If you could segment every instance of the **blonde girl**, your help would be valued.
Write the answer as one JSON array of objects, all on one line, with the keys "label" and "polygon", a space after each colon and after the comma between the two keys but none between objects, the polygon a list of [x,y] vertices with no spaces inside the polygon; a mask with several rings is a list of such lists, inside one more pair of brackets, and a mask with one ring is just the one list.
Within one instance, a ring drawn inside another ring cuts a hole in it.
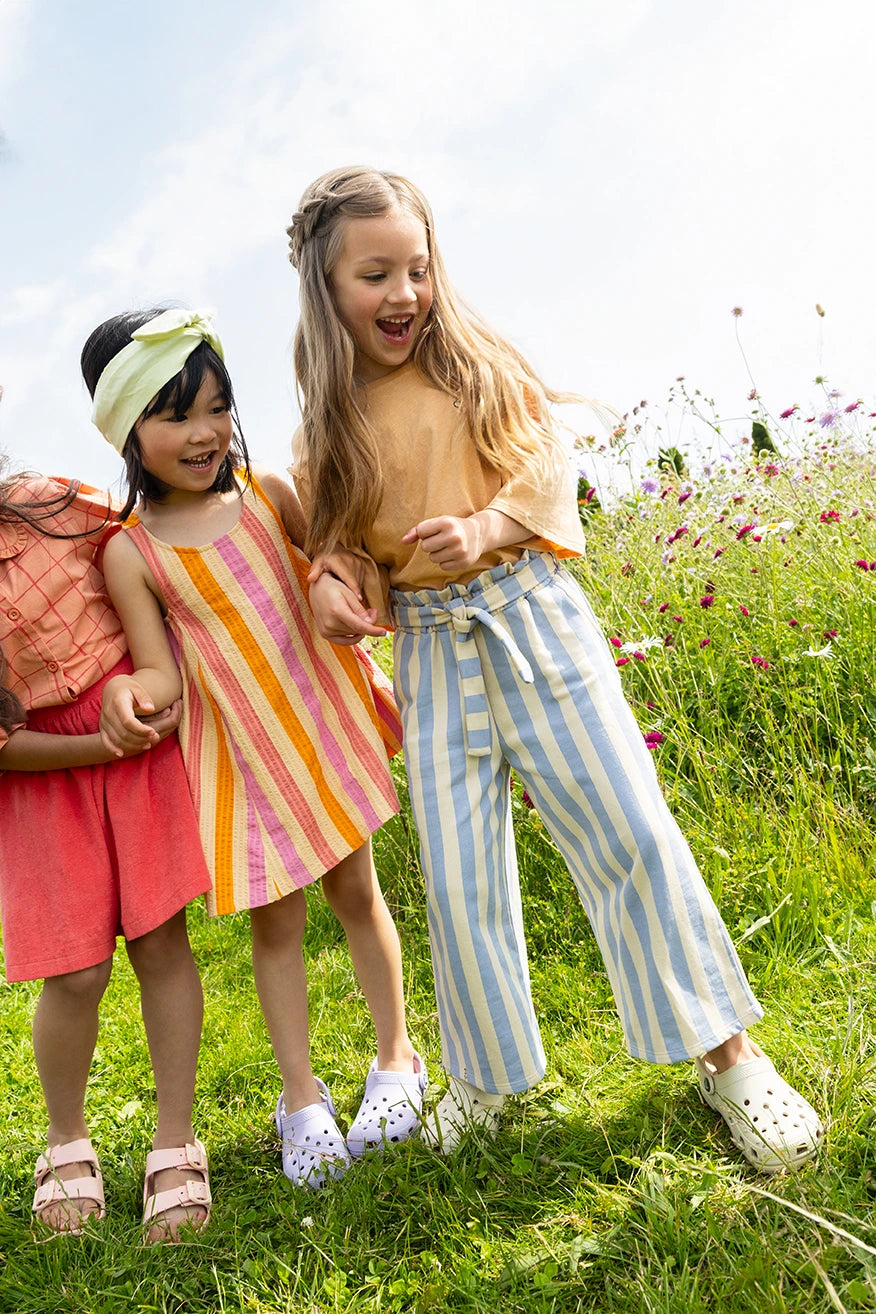
[{"label": "blonde girl", "polygon": [[[136,502],[138,512],[105,548],[107,586],[126,630],[136,673],[110,682],[104,697],[102,729],[108,747],[123,753],[144,734],[136,712],[146,699],[158,709],[184,694],[180,738],[213,885],[207,909],[214,913],[250,910],[255,983],[283,1082],[275,1114],[286,1174],[293,1182],[318,1187],[369,1148],[416,1133],[426,1071],[410,1042],[405,1022],[399,940],[370,861],[370,835],[398,809],[387,758],[398,746],[395,708],[363,654],[340,652],[316,634],[307,600],[303,513],[291,487],[270,473],[252,476],[219,339],[206,312],[154,311],[117,316],[94,330],[83,351],[82,366],[99,430],[124,455],[130,487],[126,514]],[[346,1139],[338,1127],[329,1091],[311,1071],[303,936],[306,912],[304,887],[318,879],[343,926],[377,1034],[377,1055],[367,1075],[365,1097]],[[176,642],[179,668],[170,647],[165,624]]]},{"label": "blonde girl", "polygon": [[543,1074],[545,1061],[531,998],[510,814],[509,773],[522,780],[563,856],[600,944],[631,1054],[656,1063],[695,1058],[702,1096],[726,1121],[743,1154],[763,1172],[795,1168],[814,1155],[823,1131],[816,1112],[782,1080],[745,1030],[761,1016],[723,923],[659,790],[655,770],[591,608],[560,560],[584,552],[571,467],[558,441],[547,404],[555,398],[521,354],[459,301],[447,281],[427,200],[409,181],[395,174],[353,167],[326,174],[307,188],[289,229],[291,258],[300,275],[301,315],[295,338],[295,363],[303,410],[294,470],[308,509],[312,553],[344,547],[359,553],[366,607],[313,570],[313,605],[323,632],[341,643],[394,626],[395,688],[403,719],[406,762],[425,875],[444,1064],[451,1077],[431,1132],[447,1151],[472,1121],[494,1128],[505,1095],[530,1088]]}]

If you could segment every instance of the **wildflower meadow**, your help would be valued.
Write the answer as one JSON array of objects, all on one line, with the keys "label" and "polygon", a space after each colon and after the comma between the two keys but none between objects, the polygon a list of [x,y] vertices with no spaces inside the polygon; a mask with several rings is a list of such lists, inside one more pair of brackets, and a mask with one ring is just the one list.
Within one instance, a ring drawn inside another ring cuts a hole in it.
[{"label": "wildflower meadow", "polygon": [[[114,1314],[121,1309],[193,1314],[349,1311],[596,1311],[773,1314],[876,1310],[876,863],[876,412],[859,398],[838,396],[822,378],[812,387],[817,401],[768,412],[754,387],[740,418],[724,422],[696,389],[680,378],[661,407],[640,403],[605,434],[579,440],[580,504],[588,535],[588,558],[572,565],[597,612],[672,807],[718,902],[766,1015],[754,1036],[823,1116],[828,1130],[821,1159],[795,1176],[764,1179],[745,1166],[719,1120],[699,1101],[690,1065],[654,1067],[628,1058],[600,955],[555,848],[518,784],[514,799],[533,987],[550,1063],[541,1086],[512,1102],[495,1141],[473,1133],[456,1156],[445,1160],[416,1142],[370,1158],[321,1193],[294,1188],[283,1178],[271,1118],[279,1084],[253,990],[245,919],[189,918],[208,1003],[195,1123],[211,1154],[215,1209],[211,1228],[176,1247],[145,1247],[139,1239],[139,1193],[155,1108],[132,974],[121,951],[106,1002],[88,1109],[107,1184],[108,1218],[82,1238],[35,1243],[30,1226],[30,1177],[45,1127],[28,1037],[36,986],[3,987],[0,1087],[0,1310],[22,1314]],[[308,934],[315,1071],[331,1085],[343,1126],[356,1109],[374,1043],[339,926],[314,890]],[[402,934],[412,1032],[440,1088],[441,1068],[416,841],[407,807],[376,839],[376,861]]]}]

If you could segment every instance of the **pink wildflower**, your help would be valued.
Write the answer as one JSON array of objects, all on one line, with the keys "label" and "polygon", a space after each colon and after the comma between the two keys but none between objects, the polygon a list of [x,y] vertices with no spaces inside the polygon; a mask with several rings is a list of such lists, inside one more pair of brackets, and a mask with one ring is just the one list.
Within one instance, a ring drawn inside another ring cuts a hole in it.
[{"label": "pink wildflower", "polygon": [[643,737],[650,750],[664,741],[664,736],[660,731],[651,731],[645,733]]},{"label": "pink wildflower", "polygon": [[858,568],[864,571],[868,571],[870,567],[869,563],[865,560],[861,559],[862,560],[856,560],[854,564]]},{"label": "pink wildflower", "polygon": [[739,529],[736,535],[737,540],[741,540],[756,527],[752,524],[746,524]]},{"label": "pink wildflower", "polygon": [[704,609],[711,607],[715,602],[714,595],[710,594],[706,594],[700,598],[700,606]]},{"label": "pink wildflower", "polygon": [[787,419],[794,415],[799,408],[798,404],[794,404],[794,405],[781,412],[779,417],[782,419]]},{"label": "pink wildflower", "polygon": [[683,493],[679,495],[678,500],[679,505],[683,504],[692,494],[688,491]]},{"label": "pink wildflower", "polygon": [[732,316],[739,318],[743,313],[742,307],[737,306],[732,309]]},{"label": "pink wildflower", "polygon": [[750,660],[753,665],[765,671],[769,670],[769,661],[763,657],[758,655],[752,654]]},{"label": "pink wildflower", "polygon": [[672,619],[675,623],[679,624],[683,623],[683,617],[680,615],[674,615]]},{"label": "pink wildflower", "polygon": [[704,536],[700,535],[695,538],[693,542],[693,546],[694,548],[698,547],[701,542]]},{"label": "pink wildflower", "polygon": [[622,640],[618,637],[611,636],[609,640],[610,644],[619,649],[622,645]]},{"label": "pink wildflower", "polygon": [[859,401],[855,401],[854,403],[850,403],[844,408],[844,412],[848,414],[852,413],[858,409],[863,404]]},{"label": "pink wildflower", "polygon": [[839,512],[833,509],[829,509],[829,510],[821,512],[819,519],[821,523],[836,522],[840,521],[841,517]]},{"label": "pink wildflower", "polygon": [[[666,612],[669,608],[669,604],[665,602],[658,607],[658,612],[662,614]],[[866,569],[866,563],[864,563],[865,567]]]},{"label": "pink wildflower", "polygon": [[722,555],[726,550],[725,548],[719,548],[715,550],[713,555],[713,559],[716,559]]},{"label": "pink wildflower", "polygon": [[622,657],[617,659],[615,663],[616,667],[621,667],[627,664],[631,660],[627,657]]},{"label": "pink wildflower", "polygon": [[708,636],[700,641],[699,645],[700,649],[702,649],[710,645],[711,640]]},{"label": "pink wildflower", "polygon": [[534,808],[534,804],[527,790],[522,790],[522,801],[529,810]]},{"label": "pink wildflower", "polygon": [[630,576],[634,571],[634,567],[632,563],[628,562],[621,568],[621,574],[626,577]]},{"label": "pink wildflower", "polygon": [[788,625],[791,627],[795,627],[799,625],[799,621],[795,618],[793,618],[788,621]]},{"label": "pink wildflower", "polygon": [[823,632],[823,639],[826,640],[832,639],[837,637],[838,633],[837,629],[831,629]]},{"label": "pink wildflower", "polygon": [[750,614],[749,611],[744,605],[740,605],[739,608],[740,613],[747,618]]}]

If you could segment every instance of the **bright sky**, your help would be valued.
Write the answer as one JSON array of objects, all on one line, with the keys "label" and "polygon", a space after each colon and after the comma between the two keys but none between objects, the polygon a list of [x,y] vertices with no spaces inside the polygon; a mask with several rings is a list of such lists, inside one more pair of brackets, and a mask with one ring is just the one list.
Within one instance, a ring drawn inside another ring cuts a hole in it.
[{"label": "bright sky", "polygon": [[214,307],[253,458],[280,469],[286,464],[295,415],[289,347],[297,313],[297,278],[287,260],[285,228],[306,183],[332,166],[364,162],[410,175],[430,197],[449,273],[464,296],[523,350],[553,386],[584,392],[624,411],[643,398],[660,403],[678,374],[716,399],[725,414],[744,415],[750,382],[735,342],[732,306],[744,307],[739,327],[759,390],[774,410],[815,397],[814,376],[821,371],[850,399],[871,394],[876,341],[872,159],[876,9],[857,0],[711,0],[379,0],[152,0],[146,5],[107,0],[0,0],[0,384],[0,443],[20,466],[114,484],[122,463],[93,428],[77,362],[83,341],[101,319],[136,306],[170,302]]}]

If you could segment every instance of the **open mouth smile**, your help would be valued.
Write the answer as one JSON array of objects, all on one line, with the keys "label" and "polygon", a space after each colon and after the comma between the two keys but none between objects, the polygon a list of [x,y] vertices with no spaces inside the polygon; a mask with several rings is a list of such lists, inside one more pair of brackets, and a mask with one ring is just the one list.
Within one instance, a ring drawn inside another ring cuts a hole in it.
[{"label": "open mouth smile", "polygon": [[381,318],[376,321],[377,327],[384,339],[394,345],[405,345],[411,340],[414,315],[404,315]]},{"label": "open mouth smile", "polygon": [[182,459],[182,463],[194,471],[204,471],[209,469],[212,465],[218,453],[214,451],[195,457]]}]

